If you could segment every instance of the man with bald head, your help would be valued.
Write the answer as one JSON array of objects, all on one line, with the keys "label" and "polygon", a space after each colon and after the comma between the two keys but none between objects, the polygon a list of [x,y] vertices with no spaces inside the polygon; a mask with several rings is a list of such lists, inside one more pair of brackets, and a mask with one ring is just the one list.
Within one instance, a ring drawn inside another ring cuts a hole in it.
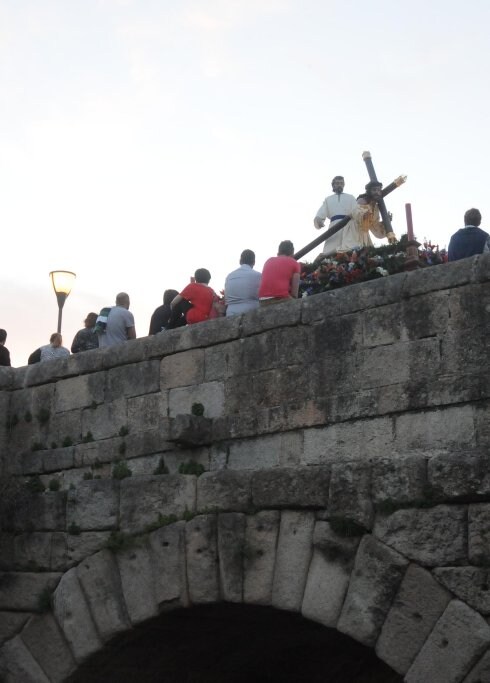
[{"label": "man with bald head", "polygon": [[136,338],[135,324],[133,314],[129,312],[130,301],[129,294],[122,292],[116,295],[116,305],[110,309],[107,319],[106,332],[99,334],[99,348],[103,348],[123,344],[125,341]]}]

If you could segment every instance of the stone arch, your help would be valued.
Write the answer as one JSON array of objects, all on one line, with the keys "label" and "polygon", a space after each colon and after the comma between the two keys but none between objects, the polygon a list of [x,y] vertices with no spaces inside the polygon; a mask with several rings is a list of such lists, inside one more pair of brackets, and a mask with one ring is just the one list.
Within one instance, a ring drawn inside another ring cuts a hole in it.
[{"label": "stone arch", "polygon": [[[188,521],[177,521],[140,536],[123,537],[119,548],[100,550],[64,573],[54,592],[52,612],[31,619],[19,634],[5,644],[0,652],[5,681],[60,682],[115,637],[172,608],[226,602],[268,606],[299,613],[375,649],[378,656],[410,683],[462,681],[490,645],[490,629],[480,614],[453,596],[435,580],[432,574],[369,534],[350,536],[339,526],[318,518],[315,512],[288,509],[257,511],[253,514],[234,512],[200,514]],[[468,677],[467,683],[475,683],[480,679]]]}]

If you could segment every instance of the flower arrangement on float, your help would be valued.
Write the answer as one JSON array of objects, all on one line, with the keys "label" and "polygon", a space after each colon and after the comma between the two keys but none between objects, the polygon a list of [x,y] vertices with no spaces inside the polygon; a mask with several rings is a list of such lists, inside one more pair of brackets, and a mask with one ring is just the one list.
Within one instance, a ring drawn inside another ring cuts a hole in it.
[{"label": "flower arrangement on float", "polygon": [[[403,235],[397,243],[376,247],[366,247],[346,252],[342,252],[311,263],[301,263],[299,296],[304,297],[349,285],[376,279],[403,272],[409,258],[407,251],[407,236]],[[426,267],[447,262],[447,254],[445,249],[439,250],[439,245],[435,245],[425,239],[419,247],[418,252],[418,267]]]}]

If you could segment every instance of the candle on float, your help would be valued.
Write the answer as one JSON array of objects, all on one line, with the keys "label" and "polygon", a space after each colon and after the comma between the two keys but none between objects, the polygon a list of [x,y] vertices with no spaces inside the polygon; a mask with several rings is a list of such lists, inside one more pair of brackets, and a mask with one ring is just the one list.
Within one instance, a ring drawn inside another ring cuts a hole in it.
[{"label": "candle on float", "polygon": [[408,241],[414,241],[413,223],[412,219],[411,204],[406,202],[405,207],[406,213],[407,229],[407,233]]}]

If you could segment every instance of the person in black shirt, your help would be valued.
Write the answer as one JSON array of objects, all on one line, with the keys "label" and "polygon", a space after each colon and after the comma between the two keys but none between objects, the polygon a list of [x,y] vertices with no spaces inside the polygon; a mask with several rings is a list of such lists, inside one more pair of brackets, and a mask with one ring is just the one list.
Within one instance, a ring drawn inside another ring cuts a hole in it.
[{"label": "person in black shirt", "polygon": [[[163,299],[163,305],[156,308],[151,318],[149,331],[149,335],[155,335],[167,328],[170,322],[172,311],[170,303],[178,294],[177,290],[169,289],[164,292]],[[177,318],[172,321],[172,327],[178,327],[186,324],[185,318],[181,313]]]},{"label": "person in black shirt", "polygon": [[85,327],[77,332],[73,340],[71,347],[71,352],[76,353],[89,350],[94,349],[99,347],[99,340],[98,336],[95,332],[95,325],[98,315],[94,312],[89,313],[84,321]]},{"label": "person in black shirt", "polygon": [[7,337],[7,333],[5,329],[0,329],[0,366],[11,366],[10,355],[9,351],[5,346],[5,342]]}]

